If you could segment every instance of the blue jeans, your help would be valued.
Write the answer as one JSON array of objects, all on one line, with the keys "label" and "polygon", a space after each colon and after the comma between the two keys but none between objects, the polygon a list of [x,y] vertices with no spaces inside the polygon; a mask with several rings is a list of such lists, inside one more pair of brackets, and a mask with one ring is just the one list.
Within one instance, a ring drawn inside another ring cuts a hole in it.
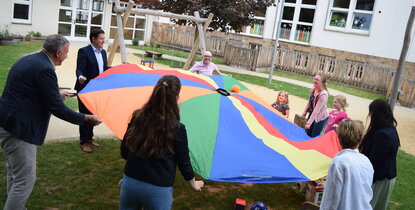
[{"label": "blue jeans", "polygon": [[307,135],[311,137],[315,137],[320,135],[322,131],[325,126],[328,119],[328,118],[325,119],[317,123],[314,120],[310,127],[310,129],[306,130]]},{"label": "blue jeans", "polygon": [[120,196],[120,210],[133,210],[145,208],[143,209],[148,210],[170,210],[172,205],[173,199],[173,187],[162,187],[154,185],[141,181],[134,179],[124,175],[121,185]]}]

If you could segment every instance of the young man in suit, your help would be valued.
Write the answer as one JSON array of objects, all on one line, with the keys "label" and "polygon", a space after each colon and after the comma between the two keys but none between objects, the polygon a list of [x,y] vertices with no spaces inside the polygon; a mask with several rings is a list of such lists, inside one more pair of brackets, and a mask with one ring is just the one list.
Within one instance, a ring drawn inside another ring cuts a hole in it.
[{"label": "young man in suit", "polygon": [[45,40],[42,51],[25,56],[16,62],[10,69],[4,90],[0,100],[0,144],[3,150],[6,164],[7,174],[7,198],[4,209],[25,209],[25,204],[31,193],[36,180],[36,145],[43,145],[51,114],[59,118],[74,124],[82,125],[88,123],[92,126],[97,125],[101,122],[100,119],[92,115],[87,115],[75,112],[64,105],[63,100],[70,96],[70,93],[63,91],[59,91],[57,77],[55,71],[55,66],[59,66],[66,59],[69,48],[69,43],[67,39],[61,35],[51,35]]},{"label": "young man in suit", "polygon": [[[107,63],[107,56],[106,52],[103,48],[105,41],[105,34],[103,30],[99,29],[95,29],[91,31],[90,36],[89,36],[91,44],[78,50],[78,55],[76,73],[76,79],[75,90],[79,92],[87,85],[90,80],[96,77],[108,68]],[[81,150],[89,153],[93,151],[89,146],[90,144],[97,147],[101,146],[93,140],[93,126],[83,124],[79,126],[80,138],[80,146]],[[78,97],[78,101],[79,111],[86,114],[91,114],[91,112],[89,111]]]}]

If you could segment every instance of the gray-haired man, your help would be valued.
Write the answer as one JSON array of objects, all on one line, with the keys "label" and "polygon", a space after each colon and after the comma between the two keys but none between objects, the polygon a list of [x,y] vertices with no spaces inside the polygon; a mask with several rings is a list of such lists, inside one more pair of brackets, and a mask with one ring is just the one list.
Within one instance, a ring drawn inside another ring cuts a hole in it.
[{"label": "gray-haired man", "polygon": [[0,144],[3,149],[7,171],[7,190],[8,196],[5,204],[4,209],[25,209],[25,204],[31,193],[36,180],[36,145],[43,145],[51,113],[59,118],[74,124],[78,124],[89,123],[93,125],[97,125],[101,122],[98,117],[91,115],[86,115],[75,112],[65,106],[63,102],[70,94],[65,91],[59,91],[57,79],[55,71],[55,66],[59,66],[67,57],[69,49],[69,43],[67,39],[60,35],[51,35],[45,40],[42,51],[29,55],[25,56],[16,62],[12,67],[9,72],[6,84],[2,95],[0,99]]}]

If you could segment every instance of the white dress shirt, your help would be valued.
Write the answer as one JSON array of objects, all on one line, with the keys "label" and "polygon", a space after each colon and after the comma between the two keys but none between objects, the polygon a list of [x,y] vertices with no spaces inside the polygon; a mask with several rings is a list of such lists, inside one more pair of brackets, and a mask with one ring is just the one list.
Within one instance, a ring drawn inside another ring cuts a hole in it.
[{"label": "white dress shirt", "polygon": [[370,202],[373,195],[371,186],[374,172],[372,165],[367,157],[362,154],[356,149],[344,149],[335,156],[330,165],[326,184],[325,184],[323,196],[320,209],[323,210],[363,210],[372,209]]},{"label": "white dress shirt", "polygon": [[95,56],[97,60],[99,70],[99,74],[103,73],[104,69],[104,64],[103,60],[102,53],[101,54],[102,49],[98,49],[100,50],[96,49],[91,43],[91,46],[93,49]]}]

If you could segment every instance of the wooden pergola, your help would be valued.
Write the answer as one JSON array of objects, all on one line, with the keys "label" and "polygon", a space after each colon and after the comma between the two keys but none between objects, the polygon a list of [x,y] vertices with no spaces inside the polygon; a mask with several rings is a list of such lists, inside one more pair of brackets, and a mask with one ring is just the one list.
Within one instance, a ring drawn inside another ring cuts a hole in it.
[{"label": "wooden pergola", "polygon": [[202,54],[206,51],[205,38],[205,32],[213,18],[213,14],[209,14],[208,18],[200,18],[199,12],[195,12],[193,16],[177,14],[173,13],[147,9],[141,9],[133,8],[134,2],[129,0],[127,7],[120,7],[120,0],[115,0],[115,10],[117,18],[117,33],[114,39],[113,45],[110,50],[108,61],[108,65],[111,65],[113,61],[116,49],[120,46],[121,60],[123,64],[127,62],[126,54],[126,50],[124,40],[124,36],[125,28],[129,14],[150,15],[191,21],[196,23],[196,27],[194,43],[192,47],[191,51],[183,68],[188,70],[190,66],[194,59],[197,49],[200,48]]}]

